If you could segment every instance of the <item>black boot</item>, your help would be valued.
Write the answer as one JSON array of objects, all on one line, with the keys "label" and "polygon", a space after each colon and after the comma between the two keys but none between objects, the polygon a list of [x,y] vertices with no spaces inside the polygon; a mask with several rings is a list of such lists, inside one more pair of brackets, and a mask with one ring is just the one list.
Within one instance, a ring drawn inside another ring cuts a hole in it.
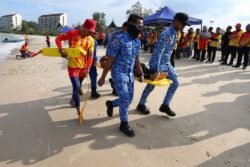
[{"label": "black boot", "polygon": [[128,124],[128,122],[121,122],[120,127],[120,131],[124,133],[126,135],[130,137],[134,137],[135,136],[135,132],[133,130]]},{"label": "black boot", "polygon": [[240,66],[241,65],[237,64],[232,67],[236,68],[239,68]]},{"label": "black boot", "polygon": [[113,106],[112,101],[106,101],[107,111],[107,115],[110,117],[114,116],[113,115]]},{"label": "black boot", "polygon": [[138,104],[137,109],[136,107],[137,111],[139,111],[141,113],[146,115],[150,114],[150,112],[148,108],[147,109],[146,105],[144,105]]},{"label": "black boot", "polygon": [[166,105],[162,104],[159,110],[161,110],[159,111],[165,113],[169,116],[173,116],[172,117],[176,116],[176,113],[170,109],[169,105]]},{"label": "black boot", "polygon": [[100,97],[101,95],[95,90],[97,89],[92,89],[91,92],[91,97],[96,99]]}]

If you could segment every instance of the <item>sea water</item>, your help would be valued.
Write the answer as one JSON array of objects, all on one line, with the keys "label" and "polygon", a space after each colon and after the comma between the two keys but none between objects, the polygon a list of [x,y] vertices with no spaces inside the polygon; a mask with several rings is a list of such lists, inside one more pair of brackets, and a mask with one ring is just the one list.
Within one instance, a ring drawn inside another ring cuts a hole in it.
[{"label": "sea water", "polygon": [[20,49],[19,48],[24,44],[24,41],[13,43],[3,43],[2,41],[7,38],[9,40],[24,39],[24,35],[17,35],[4,33],[0,33],[0,61],[2,61],[10,55],[11,51],[15,49],[16,48]]}]

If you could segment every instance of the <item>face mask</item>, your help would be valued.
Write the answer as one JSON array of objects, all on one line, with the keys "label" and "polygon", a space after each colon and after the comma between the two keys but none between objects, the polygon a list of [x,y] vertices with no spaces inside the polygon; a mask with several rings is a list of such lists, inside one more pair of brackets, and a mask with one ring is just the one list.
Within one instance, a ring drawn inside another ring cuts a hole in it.
[{"label": "face mask", "polygon": [[141,31],[141,27],[136,25],[130,24],[127,29],[127,32],[131,35],[133,39],[136,39],[139,35],[139,34]]}]

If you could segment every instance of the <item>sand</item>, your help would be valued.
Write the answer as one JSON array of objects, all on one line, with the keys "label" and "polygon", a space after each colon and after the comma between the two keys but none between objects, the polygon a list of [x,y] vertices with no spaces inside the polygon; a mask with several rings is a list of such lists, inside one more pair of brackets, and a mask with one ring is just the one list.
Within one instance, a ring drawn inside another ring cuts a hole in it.
[{"label": "sand", "polygon": [[[217,63],[213,64],[200,63],[184,59],[176,61],[179,78],[181,84],[175,96],[171,106],[177,112],[177,117],[169,118],[158,111],[166,93],[167,87],[157,87],[151,95],[147,103],[151,111],[150,115],[144,116],[137,113],[135,109],[145,84],[136,82],[134,99],[129,111],[129,120],[136,133],[136,137],[130,139],[118,131],[119,123],[118,109],[115,109],[113,118],[108,118],[106,114],[105,101],[114,99],[108,80],[103,87],[98,89],[102,96],[99,100],[89,99],[84,115],[84,124],[81,128],[76,118],[76,111],[68,105],[71,95],[71,84],[67,76],[66,63],[65,59],[39,56],[30,59],[20,60],[15,60],[15,52],[5,61],[0,63],[0,167],[7,166],[62,167],[66,166],[81,167],[85,166],[94,167],[110,167],[114,166],[125,167],[234,167],[250,167],[250,70],[235,69],[225,66],[221,66]],[[46,46],[45,37],[31,37],[31,50],[36,51]],[[141,61],[147,62],[150,54],[142,54]],[[106,49],[98,47],[98,56],[104,55]],[[87,91],[88,81],[85,81],[83,88]]]}]

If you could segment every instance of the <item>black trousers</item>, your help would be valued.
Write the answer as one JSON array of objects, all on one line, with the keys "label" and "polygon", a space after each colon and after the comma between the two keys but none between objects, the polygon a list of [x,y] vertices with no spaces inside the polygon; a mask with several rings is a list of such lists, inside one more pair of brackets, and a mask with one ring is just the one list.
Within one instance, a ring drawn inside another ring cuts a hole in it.
[{"label": "black trousers", "polygon": [[223,61],[224,64],[227,64],[228,58],[231,53],[231,59],[229,64],[232,65],[234,60],[236,57],[238,49],[236,46],[230,46],[229,45],[228,50]]},{"label": "black trousers", "polygon": [[46,41],[47,43],[47,47],[50,48],[50,41]]},{"label": "black trousers", "polygon": [[194,45],[194,56],[192,56],[196,59],[197,58],[198,50],[198,42],[195,42]]},{"label": "black trousers", "polygon": [[244,59],[243,66],[246,67],[247,67],[249,63],[249,55],[250,47],[242,47],[244,48],[239,48],[238,51],[238,55],[237,62],[236,66],[241,66],[242,59],[244,55]]},{"label": "black trousers", "polygon": [[174,49],[171,56],[170,61],[172,66],[175,67],[175,62],[176,50]]},{"label": "black trousers", "polygon": [[223,61],[228,51],[229,47],[228,45],[221,45],[221,61]]},{"label": "black trousers", "polygon": [[210,50],[208,52],[208,61],[213,62],[214,62],[214,61],[216,57],[217,47],[211,47],[210,45]]},{"label": "black trousers", "polygon": [[206,54],[206,50],[204,49],[200,50],[202,49],[198,50],[197,59],[197,60],[204,61],[205,59]]}]

